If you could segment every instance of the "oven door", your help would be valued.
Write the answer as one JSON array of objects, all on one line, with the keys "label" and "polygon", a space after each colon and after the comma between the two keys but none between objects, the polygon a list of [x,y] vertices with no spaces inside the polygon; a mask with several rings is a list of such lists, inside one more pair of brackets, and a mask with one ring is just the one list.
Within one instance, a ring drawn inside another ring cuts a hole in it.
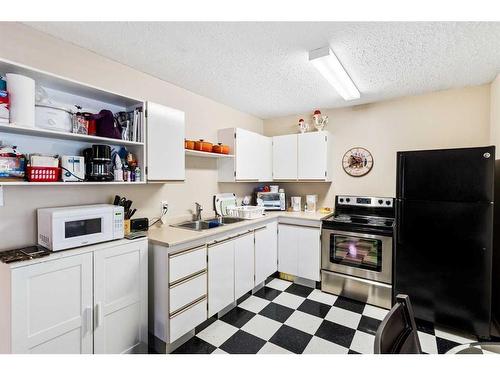
[{"label": "oven door", "polygon": [[112,219],[113,219],[111,210],[103,210],[103,211],[89,214],[71,215],[54,218],[53,223],[53,235],[52,250],[55,251],[107,241],[112,240],[113,236]]},{"label": "oven door", "polygon": [[392,281],[392,237],[354,232],[323,229],[322,234],[322,269],[362,278],[390,284]]}]

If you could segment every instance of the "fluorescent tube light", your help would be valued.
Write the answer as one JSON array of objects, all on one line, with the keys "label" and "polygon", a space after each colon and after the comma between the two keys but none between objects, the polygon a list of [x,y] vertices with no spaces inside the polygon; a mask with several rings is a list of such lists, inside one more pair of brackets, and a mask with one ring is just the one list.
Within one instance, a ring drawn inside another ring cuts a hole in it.
[{"label": "fluorescent tube light", "polygon": [[347,73],[338,59],[329,47],[324,47],[309,52],[309,60],[323,76],[346,101],[360,98],[360,93]]}]

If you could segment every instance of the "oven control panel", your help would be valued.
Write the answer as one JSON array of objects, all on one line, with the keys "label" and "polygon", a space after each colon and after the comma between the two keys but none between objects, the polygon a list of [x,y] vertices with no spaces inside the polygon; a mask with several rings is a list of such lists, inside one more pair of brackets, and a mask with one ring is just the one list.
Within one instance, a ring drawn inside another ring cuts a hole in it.
[{"label": "oven control panel", "polygon": [[337,196],[337,205],[355,206],[370,207],[383,207],[392,208],[394,205],[394,198],[382,197],[369,197],[347,196]]}]

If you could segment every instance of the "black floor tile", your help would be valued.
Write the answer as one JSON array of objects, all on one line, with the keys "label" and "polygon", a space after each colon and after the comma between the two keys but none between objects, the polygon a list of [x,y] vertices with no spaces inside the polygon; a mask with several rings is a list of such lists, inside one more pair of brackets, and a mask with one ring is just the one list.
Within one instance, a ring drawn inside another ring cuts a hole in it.
[{"label": "black floor tile", "polygon": [[235,307],[219,319],[238,328],[240,328],[256,315],[255,313],[249,311],[239,307]]},{"label": "black floor tile", "polygon": [[217,320],[217,315],[215,315],[210,318],[196,327],[195,330],[195,334],[197,334],[202,331]]},{"label": "black floor tile", "polygon": [[277,321],[283,323],[293,314],[294,310],[290,308],[277,304],[271,302],[263,309],[258,314]]},{"label": "black floor tile", "polygon": [[362,316],[357,329],[363,332],[370,334],[375,335],[378,328],[381,322],[382,321],[366,316]]},{"label": "black floor tile", "polygon": [[359,353],[353,350],[349,349],[348,354],[362,354],[360,353]]},{"label": "black floor tile", "polygon": [[219,347],[226,352],[232,354],[256,354],[264,345],[266,341],[241,330],[239,330]]},{"label": "black floor tile", "polygon": [[294,353],[299,354],[303,353],[304,350],[313,336],[289,326],[283,325],[278,330],[271,338],[269,341],[274,344],[286,349]]},{"label": "black floor tile", "polygon": [[274,300],[280,293],[281,295],[281,291],[265,286],[253,294],[258,297],[263,298],[270,301]]},{"label": "black floor tile", "polygon": [[323,319],[327,314],[330,310],[331,306],[315,301],[307,299],[298,307],[298,309],[297,310],[319,317]]},{"label": "black floor tile", "polygon": [[216,348],[216,347],[205,341],[196,336],[195,336],[171,353],[174,354],[209,354],[213,352]]},{"label": "black floor tile", "polygon": [[363,312],[365,305],[365,303],[350,299],[345,297],[339,296],[336,301],[335,300],[334,306],[341,308],[343,308],[347,310],[361,314]]},{"label": "black floor tile", "polygon": [[265,281],[265,285],[266,285],[271,282],[271,281],[275,279],[276,278],[272,276],[268,276],[270,277],[267,277]]},{"label": "black floor tile", "polygon": [[457,346],[461,345],[462,344],[458,343],[445,339],[438,337],[436,337],[437,347],[439,355],[440,354],[444,354],[451,349]]},{"label": "black floor tile", "polygon": [[433,323],[419,319],[415,319],[416,324],[419,331],[433,335],[435,335],[435,331]]},{"label": "black floor tile", "polygon": [[314,335],[319,337],[345,347],[349,348],[352,342],[355,332],[355,330],[348,327],[324,320]]},{"label": "black floor tile", "polygon": [[290,285],[285,291],[292,294],[307,298],[309,295],[314,289],[312,288],[297,284],[293,283],[295,284]]}]

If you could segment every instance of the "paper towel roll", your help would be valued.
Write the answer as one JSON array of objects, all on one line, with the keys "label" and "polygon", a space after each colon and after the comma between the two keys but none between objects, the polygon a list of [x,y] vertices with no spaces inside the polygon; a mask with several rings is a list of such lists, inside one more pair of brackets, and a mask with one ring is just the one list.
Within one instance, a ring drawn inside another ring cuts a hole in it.
[{"label": "paper towel roll", "polygon": [[10,121],[13,125],[25,127],[35,127],[35,81],[28,77],[18,74],[6,73],[7,86],[7,90],[9,94],[10,102]]}]

